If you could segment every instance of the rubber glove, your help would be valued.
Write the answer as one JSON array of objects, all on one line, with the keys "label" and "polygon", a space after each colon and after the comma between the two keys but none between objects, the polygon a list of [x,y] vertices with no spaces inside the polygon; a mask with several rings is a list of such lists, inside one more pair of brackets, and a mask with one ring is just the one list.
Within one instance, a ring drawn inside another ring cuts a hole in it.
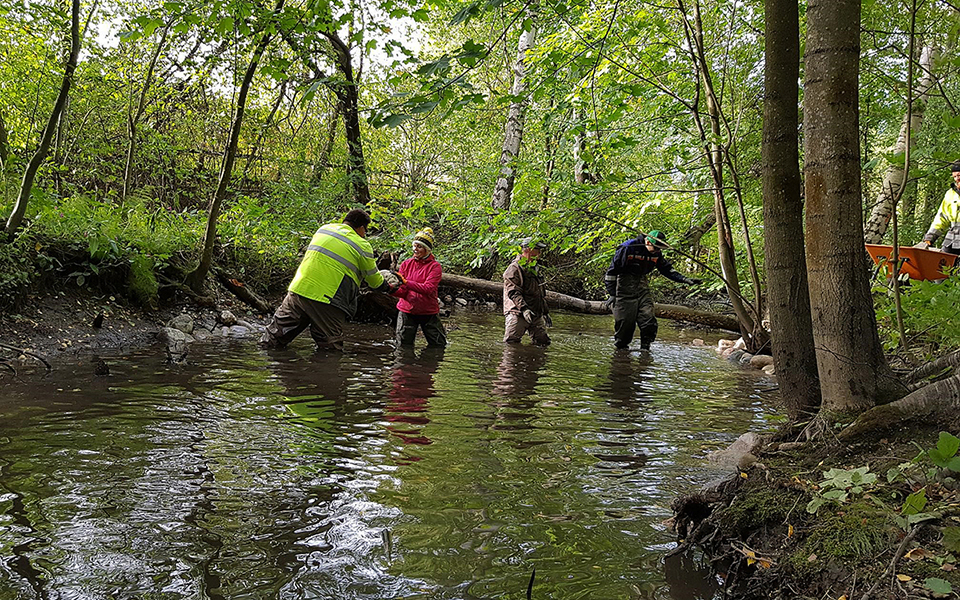
[{"label": "rubber glove", "polygon": [[534,312],[530,309],[524,309],[521,314],[528,324],[532,324],[536,320],[536,316]]}]

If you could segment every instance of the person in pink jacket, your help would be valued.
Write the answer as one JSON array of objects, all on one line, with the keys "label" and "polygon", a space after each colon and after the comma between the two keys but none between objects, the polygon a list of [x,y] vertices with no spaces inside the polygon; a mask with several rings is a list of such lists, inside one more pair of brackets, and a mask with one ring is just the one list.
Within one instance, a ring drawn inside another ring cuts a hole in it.
[{"label": "person in pink jacket", "polygon": [[399,298],[397,306],[399,312],[396,331],[398,344],[412,346],[415,340],[418,328],[422,328],[429,347],[442,347],[446,345],[446,332],[439,318],[438,288],[442,274],[442,267],[432,254],[434,239],[433,229],[427,227],[417,233],[412,241],[413,257],[406,260],[401,264],[398,273],[404,283],[392,294]]}]

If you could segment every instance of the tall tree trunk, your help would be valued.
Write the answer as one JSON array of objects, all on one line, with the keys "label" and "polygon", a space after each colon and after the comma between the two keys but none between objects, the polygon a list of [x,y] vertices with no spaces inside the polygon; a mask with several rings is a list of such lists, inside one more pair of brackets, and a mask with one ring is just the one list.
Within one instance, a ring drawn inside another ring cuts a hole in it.
[{"label": "tall tree trunk", "polygon": [[167,23],[162,29],[161,36],[151,57],[140,93],[136,110],[128,116],[128,145],[124,171],[123,185],[121,195],[121,203],[125,201],[130,190],[133,164],[136,149],[138,124],[145,110],[146,100],[152,81],[154,71],[160,55],[164,47],[171,23]]},{"label": "tall tree trunk", "polygon": [[903,394],[883,356],[869,286],[863,235],[858,127],[858,74],[861,0],[810,0],[807,13],[804,102],[804,134],[807,262],[813,327],[822,397],[821,415],[826,423],[832,422],[837,414],[858,414],[881,402],[890,401]]},{"label": "tall tree trunk", "polygon": [[521,32],[514,70],[514,79],[511,92],[514,99],[510,106],[504,132],[504,140],[500,161],[500,172],[494,188],[492,203],[493,208],[499,211],[509,209],[511,203],[516,174],[515,160],[519,155],[522,138],[526,108],[529,103],[527,73],[527,55],[534,48],[537,32],[538,4],[532,0],[525,8],[527,29]]},{"label": "tall tree trunk", "polygon": [[363,152],[359,113],[358,84],[354,76],[350,49],[335,32],[323,32],[333,46],[337,67],[345,81],[335,87],[335,91],[338,101],[338,109],[343,118],[348,154],[346,171],[355,201],[365,205],[369,203],[370,197],[366,166]]},{"label": "tall tree trunk", "polygon": [[[717,141],[723,138],[723,120],[719,98],[715,91],[705,51],[699,1],[693,0],[694,13],[692,25],[687,19],[683,0],[678,0],[688,38],[690,55],[698,77],[698,97],[692,108],[692,115],[697,126],[703,142],[714,187],[714,207],[718,232],[718,250],[721,268],[731,305],[739,320],[748,351],[757,352],[766,342],[766,335],[762,328],[759,309],[746,303],[743,299],[739,283],[732,229],[725,200],[723,167],[726,162],[725,155],[726,149]],[[710,133],[703,124],[699,108],[699,90],[702,90],[709,122]],[[756,296],[759,304],[759,289]]]},{"label": "tall tree trunk", "polygon": [[320,183],[330,165],[330,158],[336,138],[336,133],[338,128],[340,113],[337,106],[335,105],[327,125],[327,132],[320,150],[319,156],[314,168],[312,176],[312,183],[315,185]]},{"label": "tall tree trunk", "polygon": [[762,160],[764,223],[764,241],[772,351],[781,395],[791,420],[797,421],[815,412],[821,403],[810,308],[803,234],[803,210],[798,152],[799,148],[797,103],[800,54],[798,0],[765,0],[765,70]]},{"label": "tall tree trunk", "polygon": [[[516,176],[516,160],[520,153],[526,109],[529,101],[527,74],[527,55],[535,47],[539,6],[536,0],[530,0],[525,9],[525,18],[522,22],[527,29],[522,30],[519,38],[511,93],[514,98],[510,105],[504,129],[504,140],[499,161],[500,169],[492,196],[492,208],[498,212],[510,209]],[[496,270],[499,257],[497,248],[492,245],[485,249],[485,255],[479,267],[474,270],[474,274],[485,279],[491,278]]]},{"label": "tall tree trunk", "polygon": [[[211,267],[216,234],[217,223],[222,203],[225,198],[235,160],[240,132],[248,93],[259,63],[273,35],[265,32],[254,50],[239,89],[236,109],[223,159],[217,188],[209,206],[207,221],[199,266],[188,275],[186,283],[196,293],[202,295],[205,278]],[[278,0],[275,13],[279,12],[285,0]]]},{"label": "tall tree trunk", "polygon": [[53,135],[67,100],[76,69],[80,48],[80,33],[79,20],[80,4],[79,0],[72,0],[71,7],[70,49],[65,58],[65,69],[59,93],[53,109],[42,134],[40,144],[27,166],[25,170],[17,200],[5,226],[6,235],[11,241],[22,222],[37,172],[41,164],[48,154]]},{"label": "tall tree trunk", "polygon": [[[894,156],[905,156],[909,127],[912,148],[914,146],[922,124],[930,91],[934,84],[933,67],[939,53],[938,49],[930,44],[921,49],[920,67],[923,74],[917,83],[916,96],[913,100],[912,109],[909,114],[904,115],[898,138],[893,151]],[[886,232],[894,209],[895,200],[904,183],[905,175],[903,165],[890,163],[885,172],[882,185],[864,230],[864,241],[872,245],[881,243]],[[912,61],[914,57],[908,57]]]}]

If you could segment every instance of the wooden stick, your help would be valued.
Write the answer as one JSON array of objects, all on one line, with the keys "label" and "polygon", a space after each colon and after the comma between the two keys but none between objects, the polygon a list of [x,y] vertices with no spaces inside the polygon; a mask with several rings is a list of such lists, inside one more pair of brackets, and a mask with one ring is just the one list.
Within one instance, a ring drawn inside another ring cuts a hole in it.
[{"label": "wooden stick", "polygon": [[0,347],[17,352],[17,353],[25,355],[30,356],[42,362],[46,367],[48,371],[52,370],[51,364],[45,359],[41,356],[37,354],[8,344],[0,343]]}]

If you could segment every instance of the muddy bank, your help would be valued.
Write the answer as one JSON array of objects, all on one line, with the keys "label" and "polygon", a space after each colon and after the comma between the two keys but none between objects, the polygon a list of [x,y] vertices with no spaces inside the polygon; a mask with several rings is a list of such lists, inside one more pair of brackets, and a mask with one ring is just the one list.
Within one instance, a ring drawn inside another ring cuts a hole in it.
[{"label": "muddy bank", "polygon": [[731,476],[677,499],[673,505],[679,546],[670,554],[692,557],[703,553],[723,582],[726,598],[741,600],[792,600],[830,598],[853,600],[908,598],[956,598],[960,580],[956,567],[960,553],[960,490],[953,471],[943,467],[942,453],[954,456],[958,447],[935,427],[915,427],[887,430],[880,435],[828,451],[825,445],[763,443],[734,460]]}]

